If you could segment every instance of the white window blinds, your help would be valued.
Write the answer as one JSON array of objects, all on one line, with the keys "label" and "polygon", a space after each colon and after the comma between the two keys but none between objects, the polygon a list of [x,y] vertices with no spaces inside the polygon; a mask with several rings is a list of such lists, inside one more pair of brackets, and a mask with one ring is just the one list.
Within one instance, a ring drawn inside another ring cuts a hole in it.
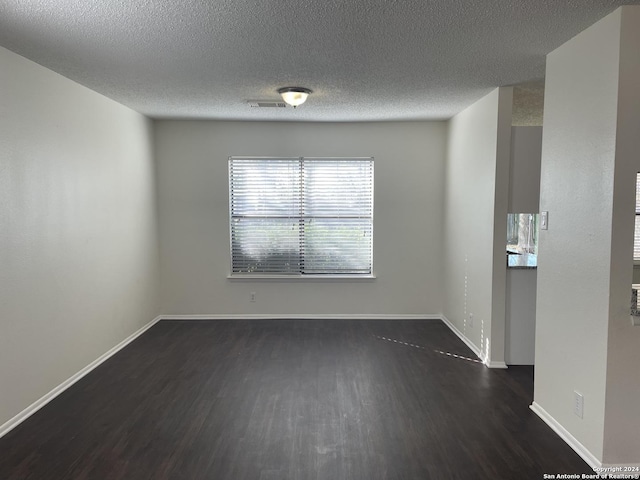
[{"label": "white window blinds", "polygon": [[636,192],[635,215],[635,222],[634,245],[634,263],[640,263],[640,172],[636,176]]},{"label": "white window blinds", "polygon": [[257,158],[231,157],[229,161],[231,262],[232,274],[348,275],[372,275],[373,195],[373,158]]}]

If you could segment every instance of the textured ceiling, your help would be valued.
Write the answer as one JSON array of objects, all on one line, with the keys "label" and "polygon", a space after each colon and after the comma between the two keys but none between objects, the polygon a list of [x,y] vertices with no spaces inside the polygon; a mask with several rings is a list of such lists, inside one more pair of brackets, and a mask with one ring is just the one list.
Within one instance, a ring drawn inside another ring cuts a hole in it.
[{"label": "textured ceiling", "polygon": [[543,126],[544,96],[544,81],[533,82],[525,83],[514,86],[513,97],[512,126]]},{"label": "textured ceiling", "polygon": [[[116,0],[1,0],[0,5],[0,45],[151,117],[263,120],[309,120],[332,121],[438,119],[449,118],[497,86],[517,84],[543,78],[545,55],[619,6],[637,1],[587,0]],[[247,100],[277,100],[276,88],[284,86],[305,86],[315,91],[299,109],[249,108]]]}]

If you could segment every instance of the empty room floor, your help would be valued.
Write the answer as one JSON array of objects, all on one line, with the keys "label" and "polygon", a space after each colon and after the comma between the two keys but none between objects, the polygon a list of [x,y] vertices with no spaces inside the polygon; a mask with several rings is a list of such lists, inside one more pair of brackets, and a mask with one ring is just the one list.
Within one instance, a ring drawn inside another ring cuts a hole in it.
[{"label": "empty room floor", "polygon": [[541,479],[544,473],[593,473],[586,463],[528,408],[533,398],[533,368],[513,366],[507,370],[488,370],[441,321],[373,320],[218,320],[214,321],[162,321],[0,439],[0,479],[189,479],[243,480],[508,479]]}]

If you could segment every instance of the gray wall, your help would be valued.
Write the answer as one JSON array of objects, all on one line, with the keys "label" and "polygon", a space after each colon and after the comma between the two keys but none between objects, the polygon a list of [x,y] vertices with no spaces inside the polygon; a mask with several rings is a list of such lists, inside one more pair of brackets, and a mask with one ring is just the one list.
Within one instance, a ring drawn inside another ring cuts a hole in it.
[{"label": "gray wall", "polygon": [[[446,126],[444,122],[367,123],[277,123],[194,121],[156,121],[155,126],[158,173],[161,247],[162,314],[291,314],[380,314],[440,314],[442,310],[442,211]],[[375,156],[374,280],[313,281],[308,279],[244,281],[229,280],[228,173],[228,157],[233,155],[270,156]],[[250,292],[256,292],[256,302],[250,302]]]},{"label": "gray wall", "polygon": [[[505,360],[508,365],[533,365],[535,360],[535,329],[537,269],[507,269],[506,288],[506,333]],[[542,135],[542,126],[511,127],[511,155],[508,212],[512,213],[537,213],[539,208]]]},{"label": "gray wall", "polygon": [[[636,86],[640,83],[640,7],[622,7],[548,55],[547,62],[540,209],[549,212],[549,229],[541,231],[538,268],[536,336],[535,407],[587,449],[596,460],[606,463],[637,463],[640,459],[640,416],[637,411],[637,400],[640,396],[638,369],[640,362],[640,328],[631,326],[629,308],[632,262],[635,188],[635,174],[638,170],[640,145],[637,127],[640,123],[640,94]],[[573,414],[573,391],[584,395],[584,419]]]},{"label": "gray wall", "polygon": [[536,312],[537,269],[507,269],[506,286],[505,360],[508,365],[535,365],[535,336]]},{"label": "gray wall", "polygon": [[543,128],[538,126],[511,127],[511,158],[509,174],[509,190],[508,213],[538,213],[540,194],[540,179],[542,136]]},{"label": "gray wall", "polygon": [[499,88],[449,120],[448,153],[446,169],[444,243],[445,316],[491,366],[504,366],[506,269],[505,262],[506,219],[508,195],[512,92],[511,88]]},{"label": "gray wall", "polygon": [[157,316],[157,275],[158,258],[151,123],[142,116],[71,81],[0,47],[0,261],[0,426]]}]

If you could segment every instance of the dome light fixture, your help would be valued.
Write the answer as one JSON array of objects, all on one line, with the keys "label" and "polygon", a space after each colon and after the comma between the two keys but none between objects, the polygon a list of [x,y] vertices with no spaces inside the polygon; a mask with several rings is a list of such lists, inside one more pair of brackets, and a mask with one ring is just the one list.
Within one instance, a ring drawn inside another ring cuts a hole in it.
[{"label": "dome light fixture", "polygon": [[283,87],[276,90],[282,97],[285,102],[295,108],[305,102],[308,96],[312,92],[310,89],[301,87]]}]

